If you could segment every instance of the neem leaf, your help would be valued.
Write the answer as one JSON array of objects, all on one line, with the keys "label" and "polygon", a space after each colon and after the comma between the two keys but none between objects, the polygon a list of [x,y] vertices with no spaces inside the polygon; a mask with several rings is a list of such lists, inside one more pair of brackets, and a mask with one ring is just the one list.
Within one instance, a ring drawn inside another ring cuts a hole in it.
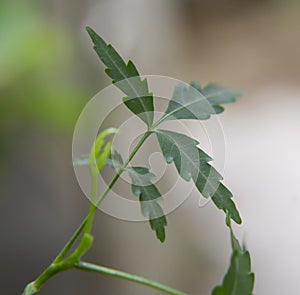
[{"label": "neem leaf", "polygon": [[230,266],[223,280],[222,285],[214,288],[212,295],[252,295],[253,290],[254,286],[254,275],[251,271],[251,261],[249,252],[241,247],[236,237],[235,237],[229,222],[228,226],[230,227],[231,239],[232,249],[233,253],[232,253]]},{"label": "neem leaf", "polygon": [[147,186],[152,184],[153,178],[154,180],[156,176],[151,172],[150,172],[148,168],[144,167],[127,167],[126,170],[129,174],[132,180],[132,184],[138,187],[143,186]]},{"label": "neem leaf", "polygon": [[205,87],[201,88],[199,83],[197,82],[192,82],[191,85],[201,92],[211,105],[216,106],[222,104],[233,103],[240,95],[241,97],[241,93],[235,90],[227,88],[225,88],[219,85],[214,83],[210,83],[207,85]]},{"label": "neem leaf", "polygon": [[174,163],[179,174],[184,180],[188,181],[192,178],[197,188],[202,195],[207,198],[211,197],[216,206],[225,212],[228,211],[232,219],[239,224],[241,223],[241,219],[233,201],[232,200],[232,195],[228,189],[221,183],[222,177],[208,162],[212,160],[207,154],[197,147],[198,141],[183,134],[167,130],[157,129],[155,132],[164,157],[167,163]]},{"label": "neem leaf", "polygon": [[132,181],[132,191],[135,195],[139,197],[141,208],[142,213],[144,216],[149,218],[150,226],[156,233],[157,238],[163,243],[165,239],[165,226],[167,225],[167,221],[163,211],[159,203],[161,197],[160,193],[154,184],[152,184],[152,181],[155,176],[154,174],[150,172],[148,168],[144,167],[129,167],[125,170],[127,170]]},{"label": "neem leaf", "polygon": [[208,162],[212,161],[212,158],[208,156],[205,152],[198,148],[200,163],[199,170],[195,172],[194,182],[197,188],[202,195],[207,198],[211,197],[213,201],[217,207],[225,212],[228,211],[231,217],[236,223],[240,224],[242,221],[237,210],[235,205],[232,200],[233,194],[220,182],[223,178]]},{"label": "neem leaf", "polygon": [[192,138],[183,134],[167,130],[157,129],[155,132],[163,154],[165,159],[168,164],[174,162],[179,174],[184,180],[188,181],[192,178],[192,173],[199,171],[200,162],[197,147],[199,142]]},{"label": "neem leaf", "polygon": [[105,71],[115,85],[127,95],[123,100],[126,106],[150,127],[153,122],[153,113],[154,109],[153,102],[153,94],[149,92],[147,81],[146,79],[142,80],[133,62],[129,60],[127,65],[115,49],[111,45],[106,43],[96,32],[89,27],[86,28],[94,44],[94,48],[101,61],[108,67]]},{"label": "neem leaf", "polygon": [[161,122],[166,120],[183,119],[189,119],[204,120],[208,119],[211,115],[220,113],[224,110],[221,104],[224,104],[234,102],[236,98],[240,96],[238,92],[233,90],[224,88],[216,84],[209,84],[203,88],[201,88],[199,82],[193,82],[189,85],[182,83],[179,84],[175,87],[172,98],[169,103],[164,116]]}]

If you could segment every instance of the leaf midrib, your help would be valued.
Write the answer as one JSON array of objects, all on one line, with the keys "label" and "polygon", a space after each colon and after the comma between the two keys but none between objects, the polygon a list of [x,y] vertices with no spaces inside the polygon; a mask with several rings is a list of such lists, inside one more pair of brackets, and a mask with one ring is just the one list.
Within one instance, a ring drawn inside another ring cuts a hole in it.
[{"label": "leaf midrib", "polygon": [[[132,89],[136,96],[137,97],[134,97],[139,99],[144,110],[144,113],[146,113],[148,125],[149,124],[151,123],[151,118],[149,117],[149,113],[142,99],[138,95],[136,90],[128,80],[130,80],[130,78],[134,78],[135,77],[130,77],[128,78],[124,72],[119,68],[115,61],[112,57],[109,52],[109,48],[110,48],[116,52],[116,50],[109,44],[108,43],[106,47],[105,45],[104,51],[109,58],[111,60],[115,67],[119,72],[124,79],[122,79],[128,81],[128,83],[131,89]],[[120,57],[122,63],[124,64],[125,68],[127,68],[127,66],[123,59]],[[140,82],[142,82],[141,78],[138,74],[138,76],[134,76],[140,78]],[[121,82],[119,81],[112,81],[115,83]],[[148,92],[149,96],[153,96],[149,93]],[[135,99],[134,98],[130,98],[133,99]],[[104,40],[103,41],[105,44]],[[109,67],[108,68],[109,70]]]},{"label": "leaf midrib", "polygon": [[[160,133],[171,139],[171,140],[173,143],[173,145],[178,146],[176,144],[176,142],[171,136],[167,134],[164,130],[159,129],[155,131],[158,133]],[[182,152],[183,151],[183,152],[187,157],[188,159],[189,157],[190,161],[192,164],[196,169],[196,171],[199,171],[199,167],[196,166],[194,162],[182,149],[180,149],[177,147],[180,152]],[[172,162],[174,162],[175,165],[174,158]],[[196,145],[196,149],[198,149],[197,147]],[[173,148],[173,147],[172,145],[172,150]],[[180,134],[179,132],[178,134]]]}]

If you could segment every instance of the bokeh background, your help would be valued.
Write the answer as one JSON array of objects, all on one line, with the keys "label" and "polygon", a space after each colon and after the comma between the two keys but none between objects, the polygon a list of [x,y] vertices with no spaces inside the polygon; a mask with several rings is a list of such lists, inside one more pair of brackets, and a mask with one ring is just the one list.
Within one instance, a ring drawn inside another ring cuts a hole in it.
[{"label": "bokeh background", "polygon": [[[220,116],[226,140],[225,182],[233,192],[245,224],[235,230],[250,250],[256,279],[255,294],[299,294],[300,284],[300,233],[299,167],[300,163],[299,113],[300,105],[300,2],[295,0],[263,0],[257,1],[235,0],[150,0],[65,1],[52,0],[30,1],[0,0],[0,232],[0,282],[1,294],[20,294],[27,282],[33,279],[50,263],[88,211],[89,203],[80,190],[73,171],[71,155],[73,129],[81,110],[91,97],[109,83],[95,54],[84,28],[88,24],[117,48],[124,58],[134,60],[141,73],[164,75],[186,81],[217,82],[243,91],[244,95],[236,104],[227,106],[225,112]],[[147,223],[125,222],[98,211],[94,226],[95,245],[85,259],[148,277],[196,295],[209,294],[214,286],[220,283],[229,263],[230,252],[228,232],[225,227],[223,214],[211,204],[199,209],[199,195],[193,193],[177,210],[168,216],[167,239],[163,245],[156,240]],[[116,279],[93,274],[71,271],[59,275],[48,282],[39,294],[140,294],[151,295],[159,292]],[[188,123],[196,137],[198,124]]]}]

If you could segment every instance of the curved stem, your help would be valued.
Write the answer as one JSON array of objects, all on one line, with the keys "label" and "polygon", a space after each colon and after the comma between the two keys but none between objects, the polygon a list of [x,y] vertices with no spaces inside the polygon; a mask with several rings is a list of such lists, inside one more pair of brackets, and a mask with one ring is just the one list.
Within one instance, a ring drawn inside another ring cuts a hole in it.
[{"label": "curved stem", "polygon": [[57,263],[63,260],[66,256],[69,251],[79,236],[85,227],[88,217],[87,215],[78,228],[76,230],[72,236],[66,244],[61,251],[57,256],[53,262],[53,263]]},{"label": "curved stem", "polygon": [[[133,150],[123,165],[115,175],[105,190],[96,202],[97,194],[97,175],[91,169],[92,179],[92,193],[91,204],[90,208],[89,213],[75,232],[54,260],[36,280],[28,284],[24,290],[23,294],[27,295],[31,295],[36,293],[46,281],[59,272],[67,270],[76,267],[77,264],[82,255],[89,249],[92,243],[93,238],[90,234],[92,226],[94,214],[97,208],[107,195],[120,176],[147,138],[150,136],[151,132],[147,131],[142,137]],[[76,249],[67,257],[66,257],[71,248],[79,237],[83,230],[85,231]],[[171,294],[178,294],[176,293],[168,293]]]},{"label": "curved stem", "polygon": [[116,277],[137,283],[156,289],[161,291],[167,294],[176,295],[187,295],[187,294],[172,288],[151,280],[135,275],[102,266],[96,265],[91,263],[83,262],[79,261],[81,262],[75,264],[74,267],[77,269],[94,272],[115,277]]},{"label": "curved stem", "polygon": [[87,220],[85,228],[85,233],[90,233],[92,227],[94,215],[96,208],[95,202],[97,197],[98,188],[98,184],[97,180],[98,176],[98,170],[95,174],[91,168],[92,187],[92,191],[91,202],[89,213],[87,217]]}]

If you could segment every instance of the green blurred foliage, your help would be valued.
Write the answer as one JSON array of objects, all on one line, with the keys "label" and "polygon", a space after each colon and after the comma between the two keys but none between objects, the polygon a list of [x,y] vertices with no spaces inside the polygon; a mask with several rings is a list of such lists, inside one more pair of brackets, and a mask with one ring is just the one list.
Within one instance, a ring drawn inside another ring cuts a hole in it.
[{"label": "green blurred foliage", "polygon": [[71,131],[78,115],[84,103],[84,90],[71,71],[74,67],[75,51],[72,45],[73,41],[64,27],[56,24],[32,6],[28,5],[27,1],[1,1],[0,6],[0,129],[2,140],[10,133],[27,125],[49,126],[59,130]]}]

